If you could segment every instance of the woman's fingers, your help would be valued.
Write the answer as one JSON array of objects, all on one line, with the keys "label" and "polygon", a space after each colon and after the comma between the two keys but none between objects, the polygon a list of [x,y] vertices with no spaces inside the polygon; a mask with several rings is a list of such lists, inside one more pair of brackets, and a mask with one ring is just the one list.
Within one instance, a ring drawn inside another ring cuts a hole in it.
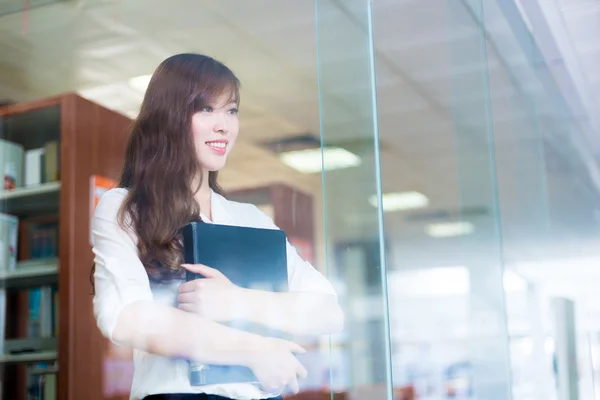
[{"label": "woman's fingers", "polygon": [[297,370],[297,375],[302,379],[303,379],[307,378],[308,374],[308,373],[305,367],[298,361]]},{"label": "woman's fingers", "polygon": [[185,304],[180,304],[178,305],[178,309],[188,312],[195,312],[193,304],[189,303],[183,303]]},{"label": "woman's fingers", "polygon": [[297,394],[299,391],[299,384],[297,379],[295,378],[293,378],[288,384],[288,388],[290,389],[293,394]]},{"label": "woman's fingers", "polygon": [[301,346],[296,343],[290,341],[282,340],[287,346],[290,352],[295,353],[306,353],[306,350]]},{"label": "woman's fingers", "polygon": [[182,267],[191,272],[199,274],[207,278],[215,278],[224,276],[219,270],[212,268],[202,264],[183,264]]},{"label": "woman's fingers", "polygon": [[187,292],[183,293],[180,293],[177,298],[179,304],[180,303],[192,303],[196,302],[197,298],[196,294],[193,292]]}]

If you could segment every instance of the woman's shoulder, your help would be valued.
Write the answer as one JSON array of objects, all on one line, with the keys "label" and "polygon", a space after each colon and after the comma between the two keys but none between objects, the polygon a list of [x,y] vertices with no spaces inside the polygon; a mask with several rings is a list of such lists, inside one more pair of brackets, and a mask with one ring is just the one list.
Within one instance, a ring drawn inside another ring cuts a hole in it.
[{"label": "woman's shoulder", "polygon": [[112,188],[101,195],[98,203],[96,207],[94,215],[97,217],[112,217],[114,218],[117,214],[128,192],[126,188]]}]

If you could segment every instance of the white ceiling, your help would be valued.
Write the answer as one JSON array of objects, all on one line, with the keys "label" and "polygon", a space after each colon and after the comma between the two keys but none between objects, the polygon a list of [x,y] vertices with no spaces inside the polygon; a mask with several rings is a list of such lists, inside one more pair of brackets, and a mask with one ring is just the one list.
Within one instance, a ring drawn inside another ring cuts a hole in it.
[{"label": "white ceiling", "polygon": [[582,70],[582,74],[581,78],[585,81],[591,95],[594,108],[596,111],[600,111],[600,67],[600,43],[598,39],[600,36],[600,2],[593,0],[557,0],[557,4],[563,18],[562,20],[569,35],[568,40],[572,46],[578,62]]},{"label": "white ceiling", "polygon": [[[487,53],[482,53],[481,31],[463,2],[457,0],[455,8],[441,0],[373,0],[373,7],[382,180],[383,191],[419,190],[431,198],[431,209],[458,211],[460,207],[488,207],[489,215],[472,218],[478,229],[472,238],[436,240],[427,237],[422,229],[429,220],[407,221],[404,213],[387,214],[385,224],[395,251],[389,265],[395,269],[460,264],[473,245],[493,250],[489,256],[500,264],[500,242],[508,263],[568,255],[596,255],[599,235],[596,196],[586,181],[576,182],[582,172],[568,136],[557,146],[558,128],[550,99],[546,101],[543,89],[507,24],[494,9],[486,9]],[[188,51],[203,52],[227,63],[242,80],[242,137],[222,178],[225,187],[232,189],[284,181],[313,194],[320,205],[321,175],[301,175],[282,164],[276,157],[255,144],[261,140],[320,130],[316,25],[314,1],[240,0],[121,0],[85,0],[60,2],[30,9],[27,14],[17,12],[0,16],[0,97],[23,101],[75,90],[108,107],[134,116],[143,95],[127,85],[130,78],[151,73],[158,63],[173,53]],[[324,69],[337,72],[327,76],[328,90],[323,95],[326,138],[349,136],[370,139],[370,123],[360,116],[369,115],[370,99],[355,96],[369,91],[368,75],[357,81],[358,68],[367,68],[367,51],[359,43],[365,37],[364,10],[345,1],[320,1],[321,62]],[[375,190],[373,154],[364,154],[362,168],[326,174],[329,236],[355,238],[376,232],[376,212],[366,201]],[[588,26],[599,20],[586,3],[572,4],[566,11],[577,47],[596,93],[600,93],[598,46],[589,34],[578,30],[580,18],[589,18]],[[489,157],[488,117],[484,99],[491,98],[503,240],[497,236],[497,222],[492,205],[494,172]],[[523,92],[535,97],[536,102],[527,102]],[[514,78],[528,77],[526,86]],[[343,44],[354,37],[356,46]],[[551,137],[550,144],[543,144],[543,137]],[[486,65],[490,76],[482,74]],[[538,119],[530,118],[534,109]]]}]

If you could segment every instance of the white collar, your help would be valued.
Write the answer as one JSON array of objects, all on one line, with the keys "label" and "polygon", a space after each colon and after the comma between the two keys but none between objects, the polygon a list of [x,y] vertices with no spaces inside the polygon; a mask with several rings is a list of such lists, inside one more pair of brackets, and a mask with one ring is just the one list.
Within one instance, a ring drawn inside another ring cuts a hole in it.
[{"label": "white collar", "polygon": [[227,205],[228,201],[222,196],[215,192],[211,188],[211,208],[212,220],[209,220],[204,214],[200,213],[200,217],[201,217],[203,221],[209,222],[222,225],[227,225],[231,223],[232,219],[231,215],[227,209]]}]

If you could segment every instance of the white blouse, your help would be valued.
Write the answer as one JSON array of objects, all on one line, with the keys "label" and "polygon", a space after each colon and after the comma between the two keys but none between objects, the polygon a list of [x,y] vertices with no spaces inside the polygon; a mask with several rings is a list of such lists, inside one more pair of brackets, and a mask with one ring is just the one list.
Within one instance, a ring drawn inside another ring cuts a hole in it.
[{"label": "white blouse", "polygon": [[[93,300],[95,317],[102,333],[113,342],[113,334],[120,312],[128,305],[141,300],[148,300],[165,304],[175,305],[180,281],[170,285],[152,285],[138,256],[137,239],[133,233],[122,229],[117,222],[117,213],[127,193],[127,189],[117,188],[108,191],[101,197],[92,221],[93,239],[96,269],[94,275],[96,292]],[[173,359],[135,350],[134,355],[135,370],[130,396],[131,400],[141,399],[150,394],[171,393],[208,393],[242,400],[259,399],[280,395],[278,393],[263,393],[258,386],[250,384],[229,384],[192,387],[189,382],[189,363],[185,360]],[[212,191],[211,200],[213,222],[217,224],[272,229],[278,229],[270,218],[253,205],[230,201]],[[329,281],[313,267],[299,256],[294,247],[288,243],[287,250],[289,290],[321,292],[335,295],[335,291]],[[209,222],[204,216],[203,221]]]}]

